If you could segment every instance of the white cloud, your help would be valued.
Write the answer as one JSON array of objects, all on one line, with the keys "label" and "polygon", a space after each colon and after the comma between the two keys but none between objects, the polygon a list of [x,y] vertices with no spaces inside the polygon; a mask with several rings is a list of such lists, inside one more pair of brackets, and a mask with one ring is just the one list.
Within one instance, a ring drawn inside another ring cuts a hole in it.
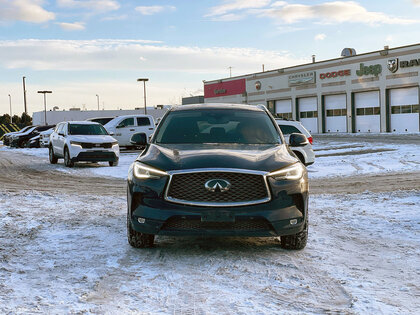
[{"label": "white cloud", "polygon": [[[31,73],[27,85],[29,102],[32,104],[30,110],[41,110],[43,105],[34,105],[39,98],[35,90],[47,87],[53,91],[51,103],[61,108],[78,107],[85,104],[92,109],[96,108],[96,93],[101,95],[101,102],[105,100],[105,108],[115,107],[132,108],[141,106],[140,88],[136,81],[137,76],[144,75],[150,78],[147,88],[149,104],[158,104],[179,103],[181,96],[185,96],[184,89],[197,90],[203,88],[202,79],[211,80],[228,76],[227,66],[233,66],[237,75],[260,71],[262,63],[269,69],[279,68],[304,63],[309,61],[296,58],[288,52],[274,51],[246,48],[170,46],[157,41],[140,40],[51,40],[28,39],[12,41],[8,40],[0,41],[0,71],[14,73]],[[21,91],[21,77],[7,80],[15,83],[17,94]],[[7,108],[7,98],[2,106],[0,98],[0,108]],[[43,86],[36,85],[42,77]],[[5,89],[1,84],[0,89]]]},{"label": "white cloud", "polygon": [[413,4],[413,5],[418,6],[420,6],[420,0],[411,0]]},{"label": "white cloud", "polygon": [[293,4],[287,4],[280,7],[260,10],[262,16],[268,16],[287,24],[297,23],[306,20],[317,20],[323,23],[328,24],[348,22],[360,23],[373,25],[378,24],[399,24],[403,25],[419,23],[420,20],[407,19],[389,16],[381,12],[377,12],[369,11],[356,2],[350,1],[336,1],[334,2],[327,2],[320,4],[313,5]]},{"label": "white cloud", "polygon": [[43,23],[55,19],[55,14],[44,9],[43,10],[42,4],[45,2],[41,0],[0,0],[0,21],[20,21],[36,23]]},{"label": "white cloud", "polygon": [[213,21],[237,21],[243,19],[245,16],[246,15],[236,14],[229,13],[231,14],[226,14],[217,16],[212,18]]},{"label": "white cloud", "polygon": [[64,22],[62,23],[57,23],[61,28],[65,30],[70,31],[84,30],[85,28],[84,23],[82,22],[68,23],[64,23]]},{"label": "white cloud", "polygon": [[221,5],[210,8],[210,12],[205,16],[207,17],[211,17],[222,16],[227,14],[230,12],[238,10],[250,9],[261,8],[266,6],[272,1],[270,0],[233,0],[235,1],[229,0],[231,1],[226,1]]},{"label": "white cloud", "polygon": [[285,1],[277,1],[272,4],[270,5],[273,7],[281,7],[287,5],[287,2]]},{"label": "white cloud", "polygon": [[102,18],[101,21],[117,21],[124,20],[128,18],[128,15],[124,14],[122,15],[110,16]]},{"label": "white cloud", "polygon": [[134,9],[144,15],[151,15],[162,12],[162,11],[169,10],[173,11],[176,10],[176,7],[172,6],[139,6]]},{"label": "white cloud", "polygon": [[326,38],[326,34],[320,33],[321,34],[317,34],[314,38],[315,40],[320,41],[324,40]]},{"label": "white cloud", "polygon": [[88,9],[99,13],[117,10],[121,7],[118,1],[110,0],[57,0],[57,5],[61,7],[67,8],[82,9]]},{"label": "white cloud", "polygon": [[29,40],[5,41],[0,41],[0,68],[14,69],[27,68],[36,70],[72,71],[119,70],[160,71],[171,72],[214,74],[221,75],[226,72],[226,66],[233,66],[243,73],[258,71],[263,63],[269,68],[285,67],[305,62],[304,60],[295,58],[290,54],[286,52],[271,51],[248,48],[232,48],[216,47],[206,48],[183,46],[167,46],[155,41],[133,40],[47,40],[27,39]]}]

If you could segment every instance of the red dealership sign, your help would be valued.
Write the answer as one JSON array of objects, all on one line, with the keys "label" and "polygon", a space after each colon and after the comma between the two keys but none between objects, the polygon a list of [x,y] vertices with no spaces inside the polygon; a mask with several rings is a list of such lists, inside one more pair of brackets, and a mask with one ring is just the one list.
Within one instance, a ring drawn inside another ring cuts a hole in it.
[{"label": "red dealership sign", "polygon": [[207,98],[232,95],[242,94],[246,92],[246,79],[238,79],[236,80],[226,81],[218,83],[206,84],[204,86],[204,97]]}]

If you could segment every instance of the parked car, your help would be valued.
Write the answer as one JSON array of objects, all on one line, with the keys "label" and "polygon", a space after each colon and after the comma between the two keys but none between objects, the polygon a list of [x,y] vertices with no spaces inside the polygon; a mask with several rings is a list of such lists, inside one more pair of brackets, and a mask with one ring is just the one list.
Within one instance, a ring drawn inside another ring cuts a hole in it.
[{"label": "parked car", "polygon": [[39,134],[33,137],[26,143],[26,147],[33,148],[48,147],[49,143],[49,137],[52,132],[53,132],[54,128],[50,128],[50,129],[40,132]]},{"label": "parked car", "polygon": [[118,165],[119,157],[119,146],[117,140],[110,136],[104,127],[100,124],[95,122],[81,121],[73,121],[69,122],[60,122],[50,136],[49,155],[50,164],[56,164],[59,158],[64,158],[64,164],[68,167],[73,167],[75,162],[83,161],[98,162],[108,162],[110,166],[114,166]]},{"label": "parked car", "polygon": [[107,130],[118,142],[120,146],[128,147],[132,145],[130,141],[131,137],[135,134],[140,132],[145,133],[149,137],[154,131],[155,127],[154,118],[150,115],[122,115],[124,116],[119,116],[113,119],[103,126],[107,129]]},{"label": "parked car", "polygon": [[25,132],[20,133],[12,135],[10,141],[10,146],[13,147],[18,147],[22,148],[26,146],[27,142],[32,138],[36,136],[41,132],[49,129],[55,127],[55,125],[47,125],[45,126],[35,126],[26,130]]},{"label": "parked car", "polygon": [[40,135],[38,135],[33,137],[27,141],[25,146],[29,148],[40,148]]},{"label": "parked car", "polygon": [[[134,144],[147,146],[130,167],[127,184],[127,232],[129,244],[134,247],[152,247],[155,235],[213,235],[220,236],[281,236],[281,247],[288,249],[301,249],[306,246],[308,234],[308,183],[307,170],[285,143],[282,135],[274,119],[264,106],[216,104],[178,106],[171,108],[163,118],[149,144],[147,135],[143,133],[136,134],[131,140]],[[290,136],[290,141],[296,145],[307,140],[303,134]]]},{"label": "parked car", "polygon": [[3,135],[3,144],[6,145],[10,145],[10,138],[14,135],[19,134],[17,133],[22,133],[29,129],[30,128],[34,127],[31,125],[32,126],[27,126],[18,131],[7,133]]},{"label": "parked car", "polygon": [[301,161],[306,166],[313,164],[315,160],[315,155],[312,147],[313,139],[311,135],[303,125],[298,121],[288,120],[276,119],[276,121],[283,134],[285,138],[286,142],[289,142],[289,138],[291,134],[295,133],[299,133],[304,135],[308,138],[308,142],[299,146],[292,146],[291,149]]},{"label": "parked car", "polygon": [[40,144],[40,147],[48,147],[50,142],[50,136],[54,130],[54,128],[51,128],[45,131],[41,132],[39,136],[40,136],[39,140]]},{"label": "parked car", "polygon": [[110,121],[116,117],[97,117],[95,118],[90,118],[85,120],[88,121],[97,122],[103,125],[107,124]]}]

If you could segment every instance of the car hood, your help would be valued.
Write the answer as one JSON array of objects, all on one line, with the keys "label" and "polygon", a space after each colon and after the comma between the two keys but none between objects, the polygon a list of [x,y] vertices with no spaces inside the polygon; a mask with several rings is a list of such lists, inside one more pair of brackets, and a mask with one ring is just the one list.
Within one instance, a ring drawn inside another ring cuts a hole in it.
[{"label": "car hood", "polygon": [[108,135],[72,135],[70,139],[72,141],[80,142],[93,143],[99,143],[112,142],[116,141],[114,138]]},{"label": "car hood", "polygon": [[158,145],[152,144],[136,159],[139,161],[162,170],[168,171],[175,170],[205,168],[229,168],[255,170],[267,172],[280,169],[298,161],[295,157],[291,156],[288,151],[286,145],[254,145],[224,144],[194,144]]}]

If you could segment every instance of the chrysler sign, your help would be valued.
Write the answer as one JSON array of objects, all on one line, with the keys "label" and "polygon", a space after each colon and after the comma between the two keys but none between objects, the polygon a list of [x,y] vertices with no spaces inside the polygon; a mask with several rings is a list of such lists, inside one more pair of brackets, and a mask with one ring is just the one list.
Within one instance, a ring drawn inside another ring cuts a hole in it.
[{"label": "chrysler sign", "polygon": [[308,84],[315,83],[316,81],[316,75],[315,71],[309,71],[311,72],[306,72],[297,74],[289,75],[288,78],[288,83],[290,87],[292,86],[296,86],[304,84]]}]

